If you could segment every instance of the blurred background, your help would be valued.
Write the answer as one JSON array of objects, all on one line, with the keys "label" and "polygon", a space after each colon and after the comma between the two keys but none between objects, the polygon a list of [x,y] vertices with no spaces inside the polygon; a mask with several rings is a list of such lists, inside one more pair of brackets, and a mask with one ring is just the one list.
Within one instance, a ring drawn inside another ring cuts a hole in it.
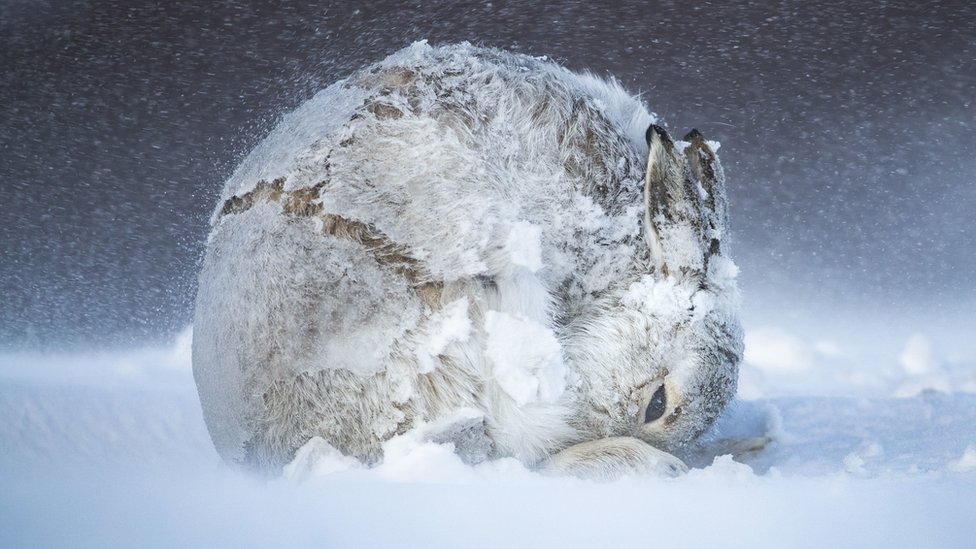
[{"label": "blurred background", "polygon": [[223,180],[281,116],[330,83],[416,40],[470,42],[550,57],[574,69],[615,76],[679,134],[693,127],[719,142],[731,196],[735,257],[740,267],[746,328],[767,344],[801,338],[799,368],[810,356],[859,358],[877,354],[876,364],[889,364],[920,346],[922,367],[937,349],[943,362],[976,357],[976,231],[973,227],[976,193],[976,3],[786,0],[737,5],[702,2],[469,2],[419,1],[333,2],[205,2],[0,0],[0,350],[120,348],[172,340],[191,320],[196,276],[211,213]]}]

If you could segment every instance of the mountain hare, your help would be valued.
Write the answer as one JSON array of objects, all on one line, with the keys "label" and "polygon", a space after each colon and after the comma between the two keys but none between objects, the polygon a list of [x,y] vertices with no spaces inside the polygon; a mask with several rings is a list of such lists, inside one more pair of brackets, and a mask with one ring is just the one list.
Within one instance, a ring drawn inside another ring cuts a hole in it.
[{"label": "mountain hare", "polygon": [[643,470],[675,474],[686,466],[671,454],[706,431],[734,395],[743,342],[737,318],[736,268],[726,254],[726,202],[716,149],[694,130],[681,141],[673,140],[636,99],[614,82],[569,71],[549,61],[466,44],[432,47],[421,41],[327,88],[293,112],[245,159],[227,183],[213,219],[197,297],[192,363],[208,429],[219,452],[228,462],[268,472],[280,471],[313,436],[369,465],[381,460],[385,440],[421,427],[430,440],[453,443],[458,454],[470,464],[509,455],[543,471],[606,479]]}]

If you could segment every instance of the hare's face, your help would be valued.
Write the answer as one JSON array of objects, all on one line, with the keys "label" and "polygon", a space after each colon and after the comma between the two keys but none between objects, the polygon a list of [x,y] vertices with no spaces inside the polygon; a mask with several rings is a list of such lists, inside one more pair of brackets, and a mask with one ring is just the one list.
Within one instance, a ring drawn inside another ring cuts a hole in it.
[{"label": "hare's face", "polygon": [[664,369],[659,376],[638,390],[640,406],[633,419],[636,429],[633,435],[656,447],[671,451],[701,435],[712,424],[735,394],[737,381],[737,366],[741,356],[741,346],[737,325],[730,325],[706,318],[692,339],[700,343],[685,351],[681,357],[674,357],[670,368]]},{"label": "hare's face", "polygon": [[742,346],[738,324],[721,311],[713,311],[698,319],[693,311],[673,309],[656,316],[627,302],[630,294],[647,283],[634,283],[617,307],[593,316],[574,328],[567,348],[569,359],[579,378],[573,394],[576,399],[574,422],[584,438],[591,439],[616,436],[632,436],[664,450],[672,451],[702,434],[715,420],[735,394],[738,364],[741,358]]}]

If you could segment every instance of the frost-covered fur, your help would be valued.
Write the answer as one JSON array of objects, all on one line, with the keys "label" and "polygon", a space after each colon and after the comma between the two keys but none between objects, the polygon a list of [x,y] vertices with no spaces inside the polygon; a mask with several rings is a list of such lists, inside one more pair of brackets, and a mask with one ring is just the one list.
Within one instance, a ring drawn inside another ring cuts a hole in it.
[{"label": "frost-covered fur", "polygon": [[736,317],[735,267],[726,256],[723,176],[712,146],[694,131],[681,142],[673,141],[639,102],[614,82],[573,73],[549,61],[464,44],[440,47],[417,43],[325,89],[287,117],[244,161],[227,183],[214,216],[197,301],[192,362],[206,421],[217,449],[227,461],[277,472],[306,441],[318,436],[342,452],[370,464],[381,460],[384,441],[422,427],[433,440],[454,442],[458,453],[470,463],[507,455],[547,469],[608,478],[629,471],[681,469],[679,460],[668,455],[705,431],[734,394],[742,340]]}]

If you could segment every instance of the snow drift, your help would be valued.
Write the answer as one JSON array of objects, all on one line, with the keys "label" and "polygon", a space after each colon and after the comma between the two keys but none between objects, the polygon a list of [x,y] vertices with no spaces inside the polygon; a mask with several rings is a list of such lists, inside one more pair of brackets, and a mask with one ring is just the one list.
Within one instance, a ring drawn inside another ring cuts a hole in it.
[{"label": "snow drift", "polygon": [[[205,430],[190,370],[188,331],[170,348],[72,355],[3,354],[0,360],[0,543],[5,546],[259,546],[594,547],[657,543],[684,546],[763,547],[800,546],[966,547],[976,533],[972,518],[976,509],[976,395],[950,381],[950,393],[930,389],[917,396],[896,397],[897,388],[914,373],[892,373],[884,391],[874,383],[826,377],[798,395],[804,379],[819,379],[815,370],[788,370],[767,378],[753,399],[738,401],[717,424],[718,434],[769,434],[775,441],[744,464],[721,457],[678,478],[629,477],[609,484],[541,476],[508,459],[473,467],[462,463],[450,447],[407,438],[394,442],[383,465],[372,470],[338,458],[321,445],[307,446],[280,480],[260,481],[222,466]],[[865,373],[888,369],[882,364],[860,364]],[[818,367],[843,369],[818,356]],[[747,361],[743,371],[747,377],[760,369]],[[784,364],[794,353],[779,347]],[[889,372],[903,370],[895,359]]]}]

